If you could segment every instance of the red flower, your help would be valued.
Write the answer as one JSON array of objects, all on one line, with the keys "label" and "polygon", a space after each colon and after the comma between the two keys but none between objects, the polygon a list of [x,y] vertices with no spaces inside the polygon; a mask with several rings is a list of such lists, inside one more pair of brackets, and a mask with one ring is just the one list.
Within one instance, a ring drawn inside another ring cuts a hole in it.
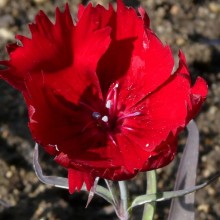
[{"label": "red flower", "polygon": [[108,10],[99,5],[94,7],[90,4],[85,8],[81,5],[79,9],[77,24],[74,24],[67,5],[64,12],[56,11],[56,21],[53,25],[42,11],[36,16],[36,23],[30,24],[31,39],[21,36],[16,37],[23,45],[13,44],[8,46],[10,60],[0,62],[8,68],[0,72],[1,77],[23,93],[28,107],[30,120],[29,125],[32,134],[36,142],[40,143],[48,153],[54,156],[57,163],[68,168],[70,193],[81,188],[82,184],[86,183],[88,190],[92,186],[95,176],[113,180],[124,180],[133,177],[140,171],[145,171],[158,168],[166,165],[173,159],[176,152],[177,138],[179,133],[197,113],[207,94],[207,86],[204,80],[199,76],[192,87],[183,52],[179,52],[179,68],[174,72],[174,60],[169,46],[164,46],[150,29],[148,15],[140,8],[141,18],[137,16],[134,9],[125,7],[121,0],[118,0],[116,13],[110,5]]}]

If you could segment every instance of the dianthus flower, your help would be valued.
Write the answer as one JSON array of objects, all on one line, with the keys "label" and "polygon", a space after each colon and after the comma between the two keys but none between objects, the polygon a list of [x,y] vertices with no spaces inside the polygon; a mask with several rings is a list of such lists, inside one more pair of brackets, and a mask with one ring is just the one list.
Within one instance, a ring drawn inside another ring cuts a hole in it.
[{"label": "dianthus flower", "polygon": [[179,67],[174,71],[174,61],[170,47],[162,44],[150,28],[150,20],[142,8],[138,17],[134,9],[125,7],[121,0],[118,0],[116,12],[110,4],[107,10],[99,5],[94,7],[90,4],[86,7],[80,5],[76,24],[73,20],[67,5],[64,11],[56,10],[56,20],[54,25],[41,10],[36,17],[36,23],[30,23],[31,39],[20,35],[16,37],[20,44],[12,44],[7,47],[11,60],[0,62],[8,68],[0,71],[0,76],[23,94],[28,108],[29,116],[29,126],[34,140],[42,146],[48,153],[52,155],[57,163],[68,169],[69,189],[71,193],[82,188],[83,182],[90,189],[96,177],[112,180],[124,180],[134,177],[137,173],[162,167],[172,161],[176,153],[177,139],[178,135],[192,118],[196,115],[207,94],[207,86],[205,81],[199,76],[192,87],[183,52],[179,52]]}]

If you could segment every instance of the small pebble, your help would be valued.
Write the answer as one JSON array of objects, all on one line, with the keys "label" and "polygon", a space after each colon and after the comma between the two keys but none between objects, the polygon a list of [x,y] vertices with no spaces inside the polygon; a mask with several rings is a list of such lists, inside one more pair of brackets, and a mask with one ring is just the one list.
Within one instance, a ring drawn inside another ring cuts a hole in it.
[{"label": "small pebble", "polygon": [[5,7],[8,1],[9,0],[0,0],[0,9]]},{"label": "small pebble", "polygon": [[174,16],[178,15],[178,14],[180,11],[180,9],[178,5],[173,5],[170,10],[170,13]]},{"label": "small pebble", "polygon": [[13,175],[14,174],[10,171],[9,170],[6,174],[6,178],[10,179]]},{"label": "small pebble", "polygon": [[209,211],[209,206],[206,204],[202,204],[198,206],[198,211],[202,211],[206,213],[210,212]]},{"label": "small pebble", "polygon": [[35,0],[33,1],[37,4],[41,4],[47,1],[45,0]]},{"label": "small pebble", "polygon": [[212,1],[209,5],[209,10],[214,13],[220,13],[220,4],[213,2]]},{"label": "small pebble", "polygon": [[176,39],[176,44],[179,46],[181,46],[185,44],[185,39],[180,37]]},{"label": "small pebble", "polygon": [[0,39],[3,38],[5,40],[13,40],[14,38],[14,34],[7,29],[5,28],[0,28]]}]

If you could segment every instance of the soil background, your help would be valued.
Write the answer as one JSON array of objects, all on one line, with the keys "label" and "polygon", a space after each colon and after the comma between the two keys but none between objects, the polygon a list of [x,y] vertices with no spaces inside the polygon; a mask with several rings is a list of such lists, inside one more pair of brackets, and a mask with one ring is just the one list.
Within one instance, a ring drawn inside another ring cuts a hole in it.
[{"label": "soil background", "polygon": [[[96,196],[86,210],[87,193],[76,193],[70,196],[67,190],[47,186],[39,182],[33,170],[32,159],[34,144],[27,126],[27,111],[21,94],[4,82],[0,80],[0,198],[5,202],[0,205],[0,219],[17,220],[67,220],[72,219],[81,220],[116,219],[113,208],[102,199]],[[142,2],[149,14],[152,28],[163,42],[170,44],[176,55],[180,47],[185,54],[193,79],[199,75],[205,78],[209,85],[209,92],[207,100],[196,120],[200,131],[200,153],[197,182],[204,182],[219,171],[220,165],[220,1],[202,0],[147,0]],[[27,24],[33,21],[35,16],[40,9],[44,10],[53,21],[56,6],[63,7],[65,2],[56,0],[0,0],[0,59],[7,59],[5,47],[7,43],[14,41],[14,35],[19,34],[30,36]],[[206,188],[196,193],[196,220],[220,220],[220,182],[219,180]],[[180,138],[179,152],[175,160],[165,168],[158,170],[158,187],[160,191],[169,190],[173,188],[177,168],[183,147],[184,138]],[[41,164],[45,174],[52,175],[66,176],[66,171],[54,163],[52,159],[42,151],[40,157]],[[144,174],[140,174],[129,183],[129,188],[132,196],[143,194],[146,186]],[[155,219],[166,220],[170,202],[159,202]],[[76,5],[81,1],[68,1],[74,14],[77,10]],[[139,5],[138,1],[130,0],[126,4],[135,7]],[[135,210],[137,216],[143,211],[139,208]],[[139,216],[134,218],[140,220]]]}]

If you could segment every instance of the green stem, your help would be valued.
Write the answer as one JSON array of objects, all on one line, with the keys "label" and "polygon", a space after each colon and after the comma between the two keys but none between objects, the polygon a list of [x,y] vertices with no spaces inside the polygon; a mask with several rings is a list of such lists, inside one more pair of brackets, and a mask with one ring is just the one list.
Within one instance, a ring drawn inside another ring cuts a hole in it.
[{"label": "green stem", "polygon": [[[147,194],[155,194],[157,191],[157,187],[156,172],[157,171],[153,170],[147,172]],[[150,202],[152,203],[146,203],[144,207],[144,210],[142,220],[153,220],[154,215],[156,207],[156,203],[154,202]]]},{"label": "green stem", "polygon": [[127,209],[128,209],[128,198],[127,191],[126,182],[124,181],[119,181],[118,184],[119,184],[120,196],[120,208],[119,206],[121,217],[120,215],[120,220],[128,220],[129,216]]}]

